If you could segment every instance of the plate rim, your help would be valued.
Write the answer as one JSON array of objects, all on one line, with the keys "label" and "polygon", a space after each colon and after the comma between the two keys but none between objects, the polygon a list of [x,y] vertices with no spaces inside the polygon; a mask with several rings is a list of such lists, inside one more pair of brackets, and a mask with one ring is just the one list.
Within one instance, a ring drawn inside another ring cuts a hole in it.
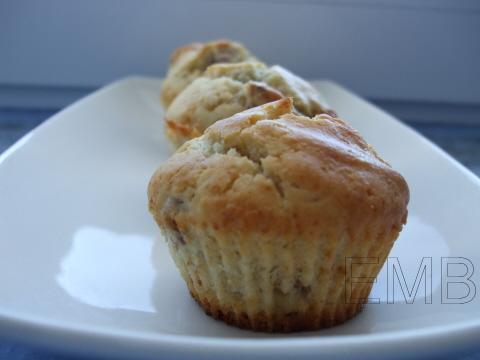
[{"label": "plate rim", "polygon": [[[389,331],[382,334],[339,335],[299,337],[290,337],[286,334],[276,338],[223,338],[206,336],[153,333],[144,331],[122,330],[111,327],[101,326],[75,325],[71,322],[55,320],[45,321],[45,317],[29,315],[19,315],[13,316],[0,312],[0,333],[18,340],[27,338],[34,339],[30,343],[61,349],[66,347],[56,345],[50,340],[67,339],[62,345],[68,344],[71,349],[90,343],[94,340],[113,344],[117,344],[120,340],[125,348],[136,348],[141,345],[145,353],[161,349],[168,350],[174,353],[185,352],[186,348],[193,354],[200,350],[209,354],[217,353],[221,354],[227,351],[234,351],[238,354],[246,354],[264,352],[284,357],[300,351],[306,354],[320,354],[338,350],[339,348],[348,349],[348,353],[355,353],[355,356],[365,354],[372,354],[371,346],[375,345],[376,357],[396,349],[417,351],[427,348],[430,352],[445,353],[445,351],[453,352],[458,348],[468,349],[471,340],[478,340],[478,333],[480,329],[480,323],[479,319],[453,324],[427,327],[422,329]],[[98,349],[100,353],[112,353],[111,349]],[[41,333],[47,335],[47,339],[34,337]],[[11,330],[18,336],[8,336]]]}]

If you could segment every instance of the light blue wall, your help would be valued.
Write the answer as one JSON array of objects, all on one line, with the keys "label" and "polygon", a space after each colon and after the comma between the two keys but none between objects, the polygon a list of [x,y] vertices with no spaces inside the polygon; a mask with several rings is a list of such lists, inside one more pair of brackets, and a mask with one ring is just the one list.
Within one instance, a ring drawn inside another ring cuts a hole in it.
[{"label": "light blue wall", "polygon": [[170,51],[177,46],[192,41],[227,37],[243,41],[261,58],[270,63],[279,63],[308,78],[327,78],[332,79],[370,98],[385,99],[480,104],[480,2],[464,0],[401,1],[397,0],[346,1],[310,0],[297,1],[267,0],[257,2],[246,0],[191,0],[169,1],[147,0],[137,1],[103,0],[99,1],[24,0],[20,1],[0,1],[0,87],[17,86],[38,86],[95,87],[130,74],[144,74],[160,76],[164,73]]}]

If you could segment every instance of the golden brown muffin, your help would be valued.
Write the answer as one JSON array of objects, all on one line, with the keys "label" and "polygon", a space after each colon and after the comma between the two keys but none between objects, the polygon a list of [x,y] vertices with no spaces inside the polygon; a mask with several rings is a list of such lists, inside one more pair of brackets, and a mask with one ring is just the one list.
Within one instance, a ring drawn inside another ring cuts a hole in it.
[{"label": "golden brown muffin", "polygon": [[287,70],[279,66],[268,67],[263,63],[256,61],[249,61],[230,64],[224,63],[215,64],[208,67],[201,77],[197,78],[179,94],[168,109],[165,116],[165,128],[167,136],[175,146],[179,146],[188,140],[202,134],[206,128],[218,120],[229,117],[238,112],[285,97],[293,97],[295,111],[300,114],[312,116],[322,113],[335,113],[327,107],[319,92],[305,81]]},{"label": "golden brown muffin", "polygon": [[161,97],[162,103],[166,109],[179,93],[196,78],[202,74],[208,66],[217,63],[231,63],[254,59],[250,53],[242,44],[228,40],[218,40],[205,43],[194,43],[186,45],[177,49],[172,53],[170,61],[170,66],[165,79],[162,84]]},{"label": "golden brown muffin", "polygon": [[287,98],[240,113],[214,124],[201,136],[186,143],[165,163],[154,174],[149,185],[149,209],[167,239],[171,254],[193,297],[209,315],[233,325],[258,331],[283,332],[318,329],[342,323],[358,313],[371,289],[371,283],[351,282],[351,291],[346,292],[348,258],[377,258],[377,264],[355,264],[354,276],[376,277],[407,218],[408,187],[402,176],[381,159],[357,132],[341,120],[327,115],[321,115],[311,118],[292,114],[293,108],[291,100]]}]

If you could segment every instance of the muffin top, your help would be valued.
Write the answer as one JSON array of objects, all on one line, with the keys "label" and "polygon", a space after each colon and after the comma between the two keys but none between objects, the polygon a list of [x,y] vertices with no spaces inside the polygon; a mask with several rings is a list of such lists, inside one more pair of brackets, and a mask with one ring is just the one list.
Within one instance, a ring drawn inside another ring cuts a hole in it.
[{"label": "muffin top", "polygon": [[292,97],[295,112],[307,116],[313,116],[322,113],[334,114],[316,89],[302,79],[279,66],[269,67],[258,61],[246,61],[235,63],[220,63],[209,66],[204,73],[185,88],[176,98],[168,109],[165,115],[166,132],[169,139],[177,146],[190,139],[201,135],[208,126],[221,119],[229,117],[238,112],[285,97]]},{"label": "muffin top", "polygon": [[216,123],[208,128],[203,135],[186,143],[156,171],[149,184],[149,207],[157,222],[162,226],[173,227],[187,238],[199,227],[214,233],[230,232],[243,237],[254,234],[292,235],[292,239],[302,236],[313,239],[323,235],[345,231],[352,235],[368,226],[372,232],[385,231],[397,233],[406,221],[409,190],[404,178],[386,163],[359,134],[343,121],[325,114],[310,118],[293,114],[292,99],[286,98],[239,113]]},{"label": "muffin top", "polygon": [[325,101],[317,90],[306,81],[279,65],[268,67],[264,63],[253,60],[235,63],[221,63],[210,65],[202,76],[213,79],[217,78],[226,77],[244,83],[251,81],[261,82],[268,86],[277,90],[286,97],[292,97],[295,110],[299,113],[311,117],[323,113],[331,115],[335,115],[334,111],[328,108]]},{"label": "muffin top", "polygon": [[178,48],[172,53],[170,61],[170,67],[162,85],[161,100],[165,107],[168,107],[178,94],[189,84],[196,78],[202,74],[210,65],[217,63],[233,63],[242,61],[253,58],[249,51],[240,43],[228,40],[217,40],[212,42],[200,43],[193,43]]},{"label": "muffin top", "polygon": [[[257,69],[248,63],[238,63],[228,69],[246,69],[230,76],[209,77],[203,76],[198,78],[185,88],[172,103],[165,115],[165,130],[168,137],[176,147],[193,138],[199,136],[212,124],[217,121],[231,116],[246,109],[255,107],[285,97],[282,93],[262,82],[253,81],[250,77],[244,81],[236,80],[240,77],[244,78],[248,76],[248,70]],[[222,63],[221,69],[225,68]],[[209,68],[218,67],[214,65]]]}]

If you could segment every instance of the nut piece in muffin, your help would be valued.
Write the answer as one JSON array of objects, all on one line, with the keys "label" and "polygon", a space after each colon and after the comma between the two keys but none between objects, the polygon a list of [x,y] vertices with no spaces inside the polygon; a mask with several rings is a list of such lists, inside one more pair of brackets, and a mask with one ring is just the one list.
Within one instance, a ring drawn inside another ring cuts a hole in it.
[{"label": "nut piece in muffin", "polygon": [[285,97],[292,97],[296,113],[312,117],[322,113],[335,114],[328,107],[318,91],[307,82],[278,65],[271,67],[257,61],[248,61],[232,64],[220,63],[209,66],[204,73],[181,92],[168,109],[165,116],[165,128],[167,136],[175,146],[179,146],[190,139],[201,135],[208,126],[221,119],[229,117],[238,112]]},{"label": "nut piece in muffin", "polygon": [[202,136],[187,142],[155,172],[148,186],[149,209],[165,236],[172,256],[192,296],[208,314],[229,324],[258,331],[281,332],[312,330],[339,324],[359,313],[371,289],[371,283],[350,282],[350,288],[346,288],[350,278],[346,266],[348,258],[376,258],[377,263],[355,264],[355,277],[376,277],[406,220],[409,189],[403,177],[389,166],[365,141],[359,134],[343,121],[325,114],[310,118],[294,114],[291,99],[286,98],[236,114],[209,127]]},{"label": "nut piece in muffin", "polygon": [[165,79],[162,85],[161,96],[161,101],[166,109],[179,93],[196,78],[202,74],[208,66],[217,63],[235,63],[254,58],[250,53],[242,44],[228,40],[218,40],[205,43],[192,43],[176,49],[171,55],[170,66]]}]

